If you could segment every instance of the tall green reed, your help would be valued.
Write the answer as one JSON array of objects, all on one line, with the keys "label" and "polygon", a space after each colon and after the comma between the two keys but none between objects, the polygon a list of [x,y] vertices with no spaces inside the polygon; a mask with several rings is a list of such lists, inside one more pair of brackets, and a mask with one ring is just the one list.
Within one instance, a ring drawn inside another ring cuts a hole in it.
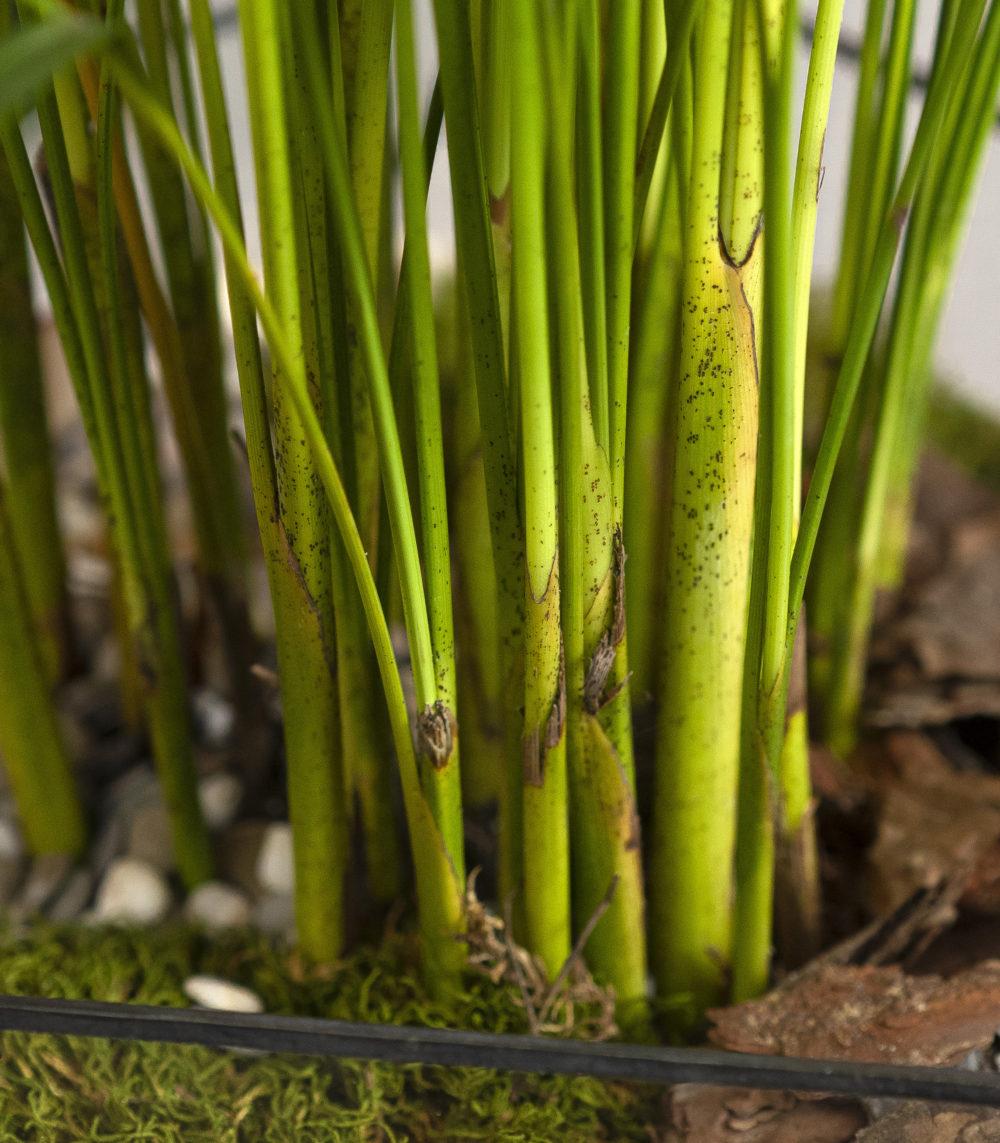
[{"label": "tall green reed", "polygon": [[[193,773],[142,347],[142,314],[173,405],[206,572],[217,553],[240,601],[246,539],[235,526],[214,309],[210,233],[221,242],[253,497],[275,615],[301,946],[314,959],[332,960],[346,940],[345,887],[356,801],[368,888],[382,902],[402,891],[393,784],[401,784],[427,969],[439,989],[457,987],[465,959],[466,813],[495,799],[498,906],[552,980],[565,974],[578,942],[597,981],[614,988],[624,1027],[648,1030],[647,935],[659,1011],[674,1030],[695,1028],[706,1006],[766,988],[775,932],[787,965],[812,953],[821,939],[806,709],[806,654],[816,727],[841,749],[853,740],[874,591],[899,568],[933,337],[1000,83],[996,3],[946,0],[929,91],[912,142],[902,132],[916,6],[875,0],[869,7],[833,334],[839,369],[815,458],[805,452],[806,355],[814,233],[842,4],[820,3],[801,109],[793,96],[798,10],[782,0],[692,0],[675,8],[578,0],[434,0],[439,80],[422,132],[412,3],[240,2],[264,279],[250,267],[211,9],[142,0],[136,38],[112,5],[102,43],[94,20],[57,4],[24,0],[25,28],[2,46],[40,58],[31,87],[9,86],[12,107],[36,90],[59,228],[56,242],[13,119],[2,130],[17,201],[41,264],[111,513],[135,639],[157,671],[147,704],[189,881],[202,875],[203,828],[189,813]],[[428,253],[427,189],[443,111],[458,258],[446,304]],[[120,134],[119,98],[136,122],[144,167],[158,185],[147,220],[132,192],[135,156]],[[392,627],[406,633],[412,691],[393,650]],[[807,632],[801,601],[823,522]],[[211,366],[204,393],[189,387],[196,354]],[[164,253],[165,285],[148,253],[153,231]],[[653,705],[655,752],[632,726],[648,724]],[[858,542],[837,549],[860,511]],[[203,114],[212,174],[200,150]],[[185,61],[193,47],[199,94]]]}]

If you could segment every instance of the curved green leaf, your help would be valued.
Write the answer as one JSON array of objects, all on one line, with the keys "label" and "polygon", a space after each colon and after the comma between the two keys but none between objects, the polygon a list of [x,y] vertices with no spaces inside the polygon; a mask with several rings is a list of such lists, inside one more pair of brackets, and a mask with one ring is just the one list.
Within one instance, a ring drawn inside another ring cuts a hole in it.
[{"label": "curved green leaf", "polygon": [[17,30],[0,44],[0,117],[21,113],[34,102],[35,97],[52,76],[80,55],[90,53],[106,45],[116,34],[116,28],[89,18],[66,14],[52,16],[37,24]]}]

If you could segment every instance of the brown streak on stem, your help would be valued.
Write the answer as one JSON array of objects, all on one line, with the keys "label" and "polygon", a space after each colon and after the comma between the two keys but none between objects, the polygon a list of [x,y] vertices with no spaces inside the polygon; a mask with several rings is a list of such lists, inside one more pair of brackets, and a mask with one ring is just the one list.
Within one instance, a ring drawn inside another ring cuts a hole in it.
[{"label": "brown streak on stem", "polygon": [[420,751],[429,758],[435,770],[441,770],[446,767],[453,753],[457,724],[453,712],[439,699],[434,704],[426,706],[417,717],[417,738]]},{"label": "brown streak on stem", "polygon": [[595,714],[619,695],[627,684],[630,674],[610,691],[606,691],[606,683],[614,664],[617,648],[625,636],[626,623],[624,566],[627,558],[622,539],[620,528],[616,527],[613,540],[613,602],[611,624],[601,637],[588,665],[583,691],[583,704],[588,713]]}]

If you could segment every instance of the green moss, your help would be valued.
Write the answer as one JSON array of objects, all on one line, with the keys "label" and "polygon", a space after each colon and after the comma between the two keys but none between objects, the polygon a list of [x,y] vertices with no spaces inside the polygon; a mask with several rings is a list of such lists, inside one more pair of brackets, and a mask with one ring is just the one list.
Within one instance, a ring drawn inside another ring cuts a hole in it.
[{"label": "green moss", "polygon": [[[657,1110],[656,1090],[575,1078],[526,1077],[477,1069],[447,1069],[318,1060],[292,1056],[252,1057],[175,1045],[114,1044],[106,1041],[9,1033],[0,1036],[0,1140],[60,1143],[64,1140],[212,1141],[409,1140],[645,1140]],[[176,926],[147,931],[51,928],[0,938],[0,993],[187,1006],[181,983],[190,973],[213,973],[258,991],[268,1011],[349,1019],[525,1032],[524,1016],[511,992],[471,976],[465,994],[449,1008],[429,998],[415,973],[415,948],[410,938],[395,936],[377,951],[364,950],[328,969],[309,969],[299,957],[244,931],[209,938],[190,928]]]}]

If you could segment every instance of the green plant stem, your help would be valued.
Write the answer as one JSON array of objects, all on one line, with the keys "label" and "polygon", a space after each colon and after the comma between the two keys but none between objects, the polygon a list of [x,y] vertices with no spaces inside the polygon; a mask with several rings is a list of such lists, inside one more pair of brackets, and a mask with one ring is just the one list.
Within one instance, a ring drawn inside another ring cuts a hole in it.
[{"label": "green plant stem", "polygon": [[[286,553],[302,582],[299,625],[318,629],[298,650],[283,638],[279,644],[279,672],[292,676],[292,685],[283,691],[290,814],[293,826],[297,936],[306,954],[318,960],[333,960],[342,950],[344,938],[343,893],[346,818],[339,749],[327,508],[313,462],[302,406],[318,399],[314,389],[295,399],[278,360],[271,389],[273,433],[281,527]],[[283,18],[278,5],[269,0],[243,0],[240,9],[257,175],[266,284],[299,370],[303,365],[304,343],[300,269],[288,125],[288,81],[281,61]],[[286,611],[281,618],[290,624],[297,620]]]},{"label": "green plant stem", "polygon": [[[642,0],[642,24],[640,34],[640,64],[638,118],[639,138],[648,122],[666,58],[667,41],[664,5],[660,0]],[[669,152],[665,134],[661,134],[648,195],[652,202],[651,210],[639,221],[635,245],[635,260],[637,264],[633,273],[633,295],[639,298],[641,285],[636,272],[647,256],[665,186],[665,175]],[[636,176],[641,170],[637,159]]]},{"label": "green plant stem", "polygon": [[[457,244],[470,323],[493,557],[497,579],[502,693],[517,694],[523,691],[524,585],[523,539],[517,495],[518,483],[508,410],[503,328],[490,226],[477,99],[470,97],[476,90],[468,9],[463,0],[434,0],[442,93],[451,154],[461,154],[462,161],[450,164]],[[502,898],[518,904],[522,881],[520,717],[510,708],[504,727],[506,779],[501,805],[500,878]]]},{"label": "green plant stem", "polygon": [[[123,294],[118,247],[118,212],[113,187],[113,163],[117,145],[117,97],[107,64],[101,68],[97,97],[95,177],[97,237],[101,281],[96,293],[104,302],[105,331],[110,352],[111,425],[124,465],[112,465],[114,485],[122,484],[116,498],[133,523],[123,533],[129,546],[123,552],[126,598],[131,600],[130,619],[147,688],[146,703],[159,778],[171,822],[174,854],[182,879],[189,888],[211,877],[213,862],[207,830],[199,806],[178,615],[165,525],[158,490],[149,395],[144,373],[130,357],[124,315],[129,311]],[[106,16],[110,22],[121,17],[121,4],[111,3]],[[133,535],[139,543],[130,551]]]},{"label": "green plant stem", "polygon": [[691,77],[689,64],[682,72],[671,110],[669,161],[650,246],[643,287],[638,296],[631,365],[624,535],[628,554],[626,603],[629,637],[629,664],[634,675],[630,686],[634,706],[649,703],[656,691],[660,660],[660,626],[647,617],[663,614],[662,558],[666,539],[666,520],[661,507],[669,495],[668,473],[672,467],[671,448],[672,399],[676,384],[680,328],[680,300],[684,207],[690,164]]},{"label": "green plant stem", "polygon": [[[802,963],[817,952],[821,935],[819,870],[809,764],[809,730],[806,706],[807,662],[804,628],[797,639],[790,677],[787,724],[780,766],[780,806],[775,895],[777,940],[783,959],[790,964]],[[809,306],[817,210],[823,174],[823,153],[843,7],[842,0],[822,0],[817,9],[800,127],[792,202],[792,246],[795,258],[794,281],[795,378],[794,489],[801,489]],[[800,495],[794,499],[794,526],[797,532],[801,506]]]},{"label": "green plant stem", "polygon": [[[636,155],[638,146],[641,4],[614,4],[608,11],[602,150],[604,161],[603,196],[605,223],[605,278],[607,299],[608,423],[607,459],[610,466],[612,507],[611,532],[602,539],[611,580],[615,574],[612,565],[612,535],[622,544],[625,488],[626,441],[632,297]],[[596,711],[607,747],[616,754],[626,779],[626,786],[634,785],[634,765],[625,610],[615,617],[608,611],[606,632],[614,657],[606,690]],[[624,592],[623,582],[616,590]]]},{"label": "green plant stem", "polygon": [[[112,179],[120,225],[141,307],[158,359],[175,430],[184,463],[201,560],[227,643],[227,659],[237,685],[246,681],[247,631],[242,566],[244,547],[237,493],[225,424],[225,402],[219,381],[213,397],[208,384],[203,395],[187,374],[182,336],[158,280],[135,187],[122,140],[117,135],[113,141]],[[79,71],[92,116],[97,112],[98,76],[92,61],[84,60]],[[195,374],[203,367],[201,344],[193,352]]]},{"label": "green plant stem", "polygon": [[910,86],[910,64],[917,0],[894,0],[887,56],[883,64],[880,98],[871,141],[871,169],[867,182],[859,263],[857,267],[858,278],[863,279],[868,270],[884,213],[890,203],[898,172],[905,109]]},{"label": "green plant stem", "polygon": [[224,202],[217,196],[202,168],[183,141],[171,119],[125,65],[117,67],[117,79],[134,113],[162,140],[184,171],[194,192],[212,218],[233,271],[259,315],[278,368],[277,375],[293,401],[346,550],[368,624],[387,701],[390,725],[399,765],[415,870],[427,975],[436,989],[446,990],[455,984],[465,956],[455,936],[463,927],[462,883],[458,879],[422,790],[404,695],[388,628],[368,561],[345,491],[311,400],[302,364],[294,357],[278,316],[251,269],[238,228]]},{"label": "green plant stem", "polygon": [[[382,229],[383,179],[386,137],[388,83],[393,7],[392,0],[375,0],[360,4],[355,36],[341,45],[345,56],[345,126],[351,188],[361,228],[364,257],[377,300],[379,296],[379,237]],[[354,341],[349,351],[354,467],[354,510],[381,582],[388,582],[390,567],[377,568],[379,552],[389,553],[384,534],[380,537],[380,490],[378,444],[363,356]],[[348,326],[353,327],[364,321],[346,301]]]},{"label": "green plant stem", "polygon": [[638,122],[641,3],[612,5],[608,17],[603,154],[604,160],[605,259],[606,265],[610,459],[616,523],[622,520],[624,493],[625,454],[634,215],[635,174]]},{"label": "green plant stem", "polygon": [[704,6],[704,0],[684,0],[674,9],[666,5],[665,12],[667,23],[667,56],[642,139],[636,164],[634,222],[636,242],[640,232],[662,138],[678,82],[682,73],[689,65],[691,39]]},{"label": "green plant stem", "polygon": [[526,0],[514,0],[511,6],[513,52],[513,119],[518,123],[511,144],[511,208],[513,251],[512,322],[519,384],[524,499],[525,569],[525,673],[523,738],[524,896],[527,946],[541,958],[553,978],[571,952],[567,766],[566,762],[565,681],[561,635],[555,440],[551,402],[550,351],[546,278],[544,186],[545,117],[536,17]]},{"label": "green plant stem", "polygon": [[447,504],[436,341],[425,213],[427,179],[419,123],[412,9],[410,0],[397,0],[397,79],[399,94],[400,145],[407,241],[403,276],[409,307],[412,336],[413,381],[424,564],[437,696],[433,708],[423,710],[419,733],[441,736],[430,742],[435,783],[442,781],[442,772],[448,770],[447,786],[432,798],[441,805],[450,820],[459,822],[459,838],[447,837],[458,846],[455,856],[456,871],[463,872],[461,841],[461,798],[458,739],[455,650]]},{"label": "green plant stem", "polygon": [[878,123],[876,101],[883,28],[887,0],[870,0],[866,9],[866,19],[854,112],[849,177],[843,224],[837,277],[834,289],[831,324],[831,350],[839,357],[845,345],[854,308],[858,281],[867,256],[863,244],[866,228],[865,222],[871,205],[869,192],[873,163],[874,138]]},{"label": "green plant stem", "polygon": [[[931,371],[931,356],[944,303],[989,128],[991,116],[985,103],[990,97],[988,81],[973,85],[967,76],[962,99],[954,101],[942,137],[954,140],[954,148],[938,144],[928,176],[928,188],[921,196],[907,243],[920,239],[924,264],[924,287],[920,299],[922,314],[916,321],[910,362],[904,367],[910,372],[910,398],[906,403],[887,481],[885,517],[880,542],[878,573],[880,588],[895,590],[902,580],[910,523],[912,482],[924,437]],[[942,54],[952,31],[957,2],[950,0],[940,10],[937,53]]]},{"label": "green plant stem", "polygon": [[511,267],[510,205],[511,91],[511,24],[509,0],[481,0],[480,33],[481,124],[483,155],[488,193],[495,275],[505,347],[510,343]]},{"label": "green plant stem", "polygon": [[591,934],[585,950],[588,963],[597,979],[615,988],[617,1021],[634,1033],[647,1024],[645,920],[638,815],[633,782],[599,721],[600,708],[606,701],[604,672],[622,624],[621,544],[616,542],[611,516],[610,473],[606,453],[597,443],[587,403],[588,388],[573,181],[572,146],[576,121],[572,98],[573,58],[562,45],[572,46],[573,37],[550,16],[543,23],[549,116],[548,213],[549,283],[556,321],[555,342],[558,367],[560,495],[560,588],[565,669],[567,761],[571,793],[573,902],[577,930],[587,925],[613,886],[610,903]]},{"label": "green plant stem", "polygon": [[732,993],[737,1002],[760,993],[768,984],[773,917],[774,825],[779,810],[780,768],[786,725],[788,668],[785,641],[790,565],[799,497],[796,460],[795,296],[791,169],[791,120],[794,53],[797,31],[797,9],[791,0],[773,4],[763,0],[756,9],[761,35],[761,68],[764,78],[764,207],[767,224],[764,254],[764,318],[762,334],[761,447],[758,469],[760,485],[754,544],[754,592],[760,591],[760,608],[751,605],[751,623],[761,622],[760,636],[749,634],[755,651],[759,637],[759,660],[749,660],[745,694],[756,691],[754,711],[743,714],[755,721],[742,766],[740,790],[740,825],[737,847]]},{"label": "green plant stem", "polygon": [[468,331],[460,303],[461,294],[457,289],[453,298],[456,347],[453,360],[442,357],[442,379],[446,386],[445,407],[454,410],[449,418],[448,454],[451,459],[450,510],[457,590],[454,602],[461,688],[459,694],[459,721],[464,741],[462,774],[464,803],[471,808],[503,803],[505,782],[505,707],[500,660],[498,593],[491,547],[490,522],[482,460],[482,436],[479,424],[475,387],[464,381],[473,371]]},{"label": "green plant stem", "polygon": [[511,71],[507,54],[509,43],[509,0],[484,0],[482,7],[483,112],[482,116],[484,159],[490,196],[495,202],[503,198],[509,186],[510,174],[510,146]]},{"label": "green plant stem", "polygon": [[[65,279],[17,127],[5,129],[4,146],[30,236],[44,274],[97,467],[99,484],[111,513],[121,564],[130,632],[144,667],[154,753],[173,829],[176,861],[184,881],[191,886],[210,876],[212,864],[207,835],[198,809],[176,620],[169,588],[169,568],[162,562],[157,565],[150,545],[165,554],[165,539],[155,533],[160,522],[155,511],[138,518],[126,485],[129,468],[120,433],[133,434],[129,442],[132,461],[142,449],[134,434],[147,432],[134,422],[121,376],[109,385],[101,334],[102,326],[90,270],[89,240],[97,274],[102,277],[94,225],[84,228],[55,99],[51,93],[44,93],[38,106],[65,269]],[[107,203],[103,203],[105,262],[114,236],[107,233]],[[81,188],[81,200],[94,209],[93,189]],[[105,132],[111,130],[108,118],[101,121]],[[102,196],[107,187],[97,183]]]},{"label": "green plant stem", "polygon": [[[323,106],[318,116],[328,193],[342,253],[345,278],[357,324],[357,335],[367,377],[382,477],[412,661],[418,714],[418,749],[423,766],[422,781],[437,824],[457,875],[464,880],[461,792],[458,760],[451,748],[453,711],[446,704],[438,680],[414,521],[408,493],[385,356],[381,344],[373,288],[364,253],[360,223],[352,201],[345,154],[338,143],[333,115]],[[315,38],[304,37],[302,42],[313,94],[318,103],[322,90],[322,71]]]},{"label": "green plant stem", "polygon": [[[843,9],[843,0],[819,0],[812,35],[812,44],[801,118],[792,201],[792,246],[794,253],[795,310],[794,315],[795,340],[796,444],[796,487],[802,484],[802,450],[809,313],[816,223],[824,170],[823,156]],[[796,525],[801,510],[796,499]]]},{"label": "green plant stem", "polygon": [[863,286],[831,402],[830,409],[806,498],[792,564],[789,618],[786,640],[789,649],[794,641],[808,570],[837,459],[846,432],[897,251],[902,230],[927,167],[940,128],[955,90],[951,87],[956,74],[960,74],[974,43],[984,7],[982,0],[963,0],[956,18],[955,29],[940,71],[935,70],[905,168],[891,205],[883,221],[871,268]]},{"label": "green plant stem", "polygon": [[[906,448],[904,434],[909,403],[923,404],[922,390],[931,342],[924,331],[934,328],[941,296],[927,284],[946,281],[959,227],[955,215],[967,201],[982,149],[985,125],[992,121],[1000,78],[1000,14],[992,10],[960,90],[954,98],[954,131],[943,130],[937,145],[950,156],[937,183],[926,181],[921,187],[907,235],[894,310],[871,457],[861,507],[850,592],[842,617],[846,632],[833,666],[830,691],[830,721],[833,740],[842,750],[848,749],[856,735],[879,572],[891,477],[897,454]],[[921,361],[913,354],[918,339],[923,341]]]},{"label": "green plant stem", "polygon": [[[385,729],[384,707],[363,615],[357,607],[353,577],[339,536],[331,521],[330,552],[332,600],[336,632],[336,679],[343,778],[348,817],[356,799],[363,844],[368,888],[378,902],[396,901],[402,891],[403,873],[394,815],[391,749]],[[285,45],[289,79],[290,146],[293,168],[293,184],[299,191],[295,201],[299,278],[307,375],[316,379],[317,403],[338,467],[343,468],[345,428],[339,388],[348,389],[349,355],[342,343],[346,340],[340,263],[329,223],[322,154],[305,63],[295,39]],[[339,116],[336,125],[341,137],[346,131]]]},{"label": "green plant stem", "polygon": [[[303,250],[309,254],[300,260],[301,292],[306,300],[307,368],[317,380],[325,430],[338,468],[347,475],[349,495],[357,489],[351,371],[357,367],[357,354],[349,348],[348,319],[340,256],[330,224],[321,148],[305,62],[295,40],[289,49],[295,79],[292,85],[293,138],[302,200],[296,216]],[[363,841],[368,889],[379,903],[396,901],[402,891],[404,872],[395,825],[391,750],[375,662],[363,614],[358,610],[353,576],[342,541],[334,528],[330,543],[333,603],[336,631],[336,670],[345,790],[349,807],[356,798]],[[338,139],[347,140],[346,113],[340,64],[339,20],[329,21],[333,111]],[[370,425],[370,412],[366,398],[364,408]],[[364,387],[363,374],[355,380]]]},{"label": "green plant stem", "polygon": [[590,406],[596,439],[608,455],[610,450],[606,266],[605,262],[604,167],[601,115],[601,50],[599,0],[581,0],[579,6],[579,41],[580,47],[578,108],[577,115],[579,142],[577,161],[577,175],[579,207],[579,242]]},{"label": "green plant stem", "polygon": [[86,840],[84,817],[59,724],[29,602],[26,584],[18,558],[17,544],[4,481],[0,479],[0,640],[4,649],[0,659],[0,747],[29,849],[35,854],[60,853],[76,856],[82,853]]},{"label": "green plant stem", "polygon": [[[164,330],[171,315],[176,328],[177,362],[171,349],[163,369],[169,374],[168,392],[185,391],[174,396],[172,406],[182,444],[204,585],[220,628],[230,685],[241,724],[254,722],[261,705],[249,668],[254,652],[247,609],[245,576],[246,546],[236,470],[227,428],[228,412],[224,386],[215,279],[205,215],[189,205],[181,177],[167,155],[140,134],[158,236],[169,289],[171,314],[157,319]],[[143,0],[138,6],[139,28],[150,79],[164,105],[173,105],[173,89],[162,0]],[[161,350],[167,339],[173,348],[176,336],[163,332],[159,340]],[[158,301],[152,303],[158,315],[163,311]]]},{"label": "green plant stem", "polygon": [[764,116],[764,88],[759,9],[755,0],[735,0],[733,12],[733,32],[730,43],[724,137],[720,183],[720,229],[729,259],[736,265],[742,265],[751,255],[763,223],[762,187],[764,180],[764,152],[762,124]]},{"label": "green plant stem", "polygon": [[669,529],[664,575],[667,583],[650,872],[651,946],[660,1001],[675,1011],[676,1023],[682,1027],[724,996],[731,946],[730,906],[740,745],[740,716],[753,506],[757,374],[750,311],[741,270],[730,263],[719,241],[719,189],[732,9],[731,0],[706,0],[696,45],[693,74],[694,126],[683,285],[680,364]]},{"label": "green plant stem", "polygon": [[5,159],[0,153],[0,446],[8,493],[10,524],[22,569],[35,634],[48,679],[60,679],[69,665],[72,651],[64,550],[56,513],[55,476],[47,419],[38,339],[26,251],[24,229],[16,191]]}]

